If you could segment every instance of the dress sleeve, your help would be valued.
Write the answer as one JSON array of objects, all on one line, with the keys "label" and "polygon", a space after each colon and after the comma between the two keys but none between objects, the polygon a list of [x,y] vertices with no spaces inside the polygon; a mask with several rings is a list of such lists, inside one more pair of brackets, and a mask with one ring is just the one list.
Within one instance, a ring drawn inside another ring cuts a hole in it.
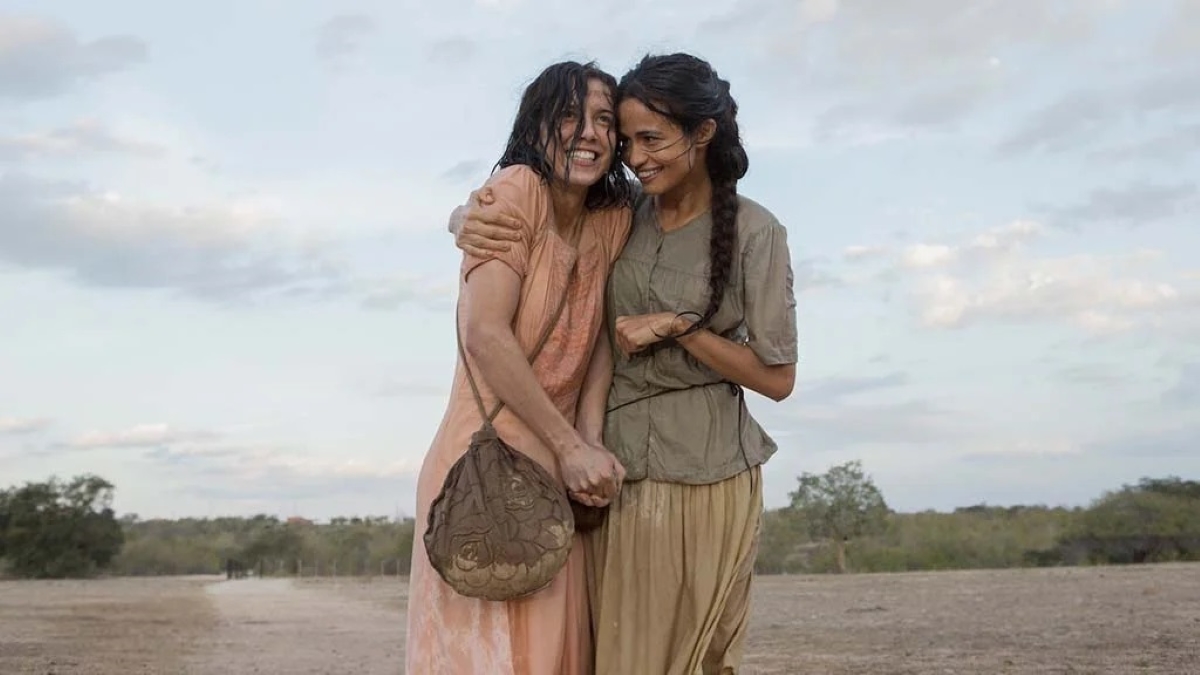
[{"label": "dress sleeve", "polygon": [[631,231],[633,211],[628,207],[612,208],[609,213],[605,213],[606,233],[605,243],[608,256],[608,264],[610,270],[624,247]]},{"label": "dress sleeve", "polygon": [[460,273],[464,280],[478,266],[493,259],[498,260],[511,268],[523,279],[527,274],[532,250],[535,244],[544,231],[548,209],[546,187],[537,174],[527,166],[510,166],[491,176],[486,185],[492,188],[496,205],[503,214],[516,218],[521,224],[520,239],[511,242],[508,251],[489,251],[480,257],[464,253]]},{"label": "dress sleeve", "polygon": [[759,228],[748,237],[742,260],[745,318],[748,335],[748,345],[766,365],[778,365],[796,363],[798,359],[796,305],[793,288],[793,273],[785,228],[772,217],[765,227]]}]

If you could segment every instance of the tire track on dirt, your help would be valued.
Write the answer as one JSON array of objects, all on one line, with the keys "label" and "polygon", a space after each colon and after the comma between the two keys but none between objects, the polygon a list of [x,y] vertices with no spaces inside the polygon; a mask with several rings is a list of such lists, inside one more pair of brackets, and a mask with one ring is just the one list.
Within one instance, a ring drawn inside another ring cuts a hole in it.
[{"label": "tire track on dirt", "polygon": [[397,675],[403,672],[403,614],[330,590],[303,588],[286,579],[244,579],[214,583],[205,588],[219,616],[217,628],[203,641],[188,664],[188,673],[195,675],[285,674],[290,675]]}]

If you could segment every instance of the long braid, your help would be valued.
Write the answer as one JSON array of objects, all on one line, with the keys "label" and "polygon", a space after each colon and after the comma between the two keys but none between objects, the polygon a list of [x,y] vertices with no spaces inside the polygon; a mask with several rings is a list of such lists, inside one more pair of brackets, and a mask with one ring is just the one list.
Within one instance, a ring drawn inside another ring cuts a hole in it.
[{"label": "long braid", "polygon": [[696,325],[702,326],[707,324],[720,308],[732,270],[733,256],[736,249],[737,235],[736,225],[739,206],[737,191],[736,180],[724,180],[713,182],[711,211],[712,223],[710,246],[709,299],[708,306]]},{"label": "long braid", "polygon": [[720,308],[732,271],[734,253],[737,249],[737,220],[739,209],[737,182],[748,171],[748,157],[742,145],[736,118],[738,105],[729,93],[729,83],[716,77],[715,71],[713,77],[721,94],[724,111],[717,119],[718,128],[710,145],[707,166],[712,184],[711,207],[712,228],[710,242],[709,301],[704,313],[686,333],[690,333],[705,327]]}]

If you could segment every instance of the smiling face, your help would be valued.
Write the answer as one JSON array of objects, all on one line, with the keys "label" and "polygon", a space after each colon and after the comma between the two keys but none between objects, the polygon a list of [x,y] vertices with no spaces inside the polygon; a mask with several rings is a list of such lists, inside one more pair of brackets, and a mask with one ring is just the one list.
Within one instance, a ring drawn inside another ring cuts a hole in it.
[{"label": "smiling face", "polygon": [[616,119],[613,107],[613,93],[601,80],[593,78],[588,81],[587,93],[582,106],[573,106],[567,111],[557,129],[557,142],[548,144],[551,151],[549,159],[553,167],[556,178],[573,188],[588,188],[602,179],[614,162],[616,141]]},{"label": "smiling face", "polygon": [[[661,195],[687,184],[696,176],[705,176],[705,140],[685,132],[683,128],[667,117],[651,109],[638,99],[627,96],[619,105],[619,116],[623,147],[623,158],[627,166],[635,172],[647,194]],[[705,126],[697,134],[711,136],[711,131]]]}]

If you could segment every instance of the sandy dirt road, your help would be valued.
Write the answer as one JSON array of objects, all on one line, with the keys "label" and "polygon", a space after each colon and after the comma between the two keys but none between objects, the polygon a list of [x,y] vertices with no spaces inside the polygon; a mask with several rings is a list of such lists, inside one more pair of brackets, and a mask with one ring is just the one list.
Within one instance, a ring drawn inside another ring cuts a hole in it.
[{"label": "sandy dirt road", "polygon": [[[404,615],[381,604],[371,602],[369,591],[361,591],[355,596],[342,593],[340,583],[307,584],[285,579],[248,579],[215,583],[205,588],[219,618],[215,630],[201,640],[197,650],[186,662],[188,675],[237,675],[243,673],[303,675],[330,675],[342,673],[360,675],[396,675],[403,672]],[[395,597],[398,583],[374,585],[380,592]],[[366,584],[348,582],[356,587]]]},{"label": "sandy dirt road", "polygon": [[[924,675],[1185,674],[1200,672],[1200,564],[1127,567],[976,571],[875,575],[768,577],[758,578],[744,672],[750,675],[804,674]],[[177,579],[116,579],[85,582],[0,582],[0,674],[189,675],[392,675],[401,674],[407,587],[402,579],[235,580]]]},{"label": "sandy dirt road", "polygon": [[0,675],[112,675],[165,674],[178,675],[184,671],[186,658],[201,638],[214,632],[218,619],[215,608],[205,597],[204,588],[209,578],[155,578],[147,579],[113,579],[90,581],[50,581],[0,582]]}]

